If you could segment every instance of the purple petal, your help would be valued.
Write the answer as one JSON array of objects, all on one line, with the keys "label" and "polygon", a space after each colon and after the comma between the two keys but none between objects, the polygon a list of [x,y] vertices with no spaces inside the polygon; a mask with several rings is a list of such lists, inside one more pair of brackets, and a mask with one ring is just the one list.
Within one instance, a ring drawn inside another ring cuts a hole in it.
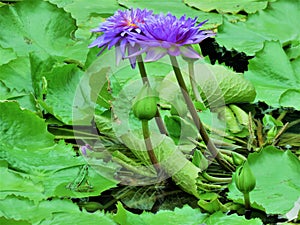
[{"label": "purple petal", "polygon": [[186,57],[191,58],[201,58],[201,56],[190,46],[183,46],[179,48],[181,49],[180,50],[182,54]]},{"label": "purple petal", "polygon": [[144,60],[146,62],[156,61],[163,57],[167,54],[167,50],[163,48],[153,47],[155,48],[149,48],[146,53],[147,53],[147,54]]},{"label": "purple petal", "polygon": [[[137,44],[133,46],[129,45],[128,46],[128,54],[129,56],[134,54],[135,53],[139,52],[140,46]],[[131,56],[133,57],[129,57],[129,60],[132,68],[134,69],[136,65],[136,56]]]},{"label": "purple petal", "polygon": [[116,47],[115,49],[116,61],[116,65],[118,66],[121,60],[122,58],[123,60],[122,52],[120,47]]},{"label": "purple petal", "polygon": [[177,46],[172,46],[172,47],[168,49],[168,54],[173,55],[171,56],[176,56],[180,55],[181,52],[179,47]]}]

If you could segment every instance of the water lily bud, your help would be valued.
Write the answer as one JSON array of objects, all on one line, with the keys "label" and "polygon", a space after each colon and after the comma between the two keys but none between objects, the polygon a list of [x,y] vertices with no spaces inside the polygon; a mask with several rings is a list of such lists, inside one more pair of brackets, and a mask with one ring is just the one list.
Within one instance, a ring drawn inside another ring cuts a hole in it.
[{"label": "water lily bud", "polygon": [[239,166],[243,164],[245,160],[245,158],[239,154],[238,154],[234,152],[232,152],[231,155],[234,165]]},{"label": "water lily bud", "polygon": [[136,97],[133,103],[133,112],[136,117],[141,120],[150,120],[155,117],[157,110],[157,98],[154,94],[153,90],[150,87],[148,83],[146,83],[142,88],[139,93]]},{"label": "water lily bud", "polygon": [[245,161],[243,165],[239,167],[236,171],[235,178],[235,183],[239,191],[245,194],[251,192],[255,187],[256,183],[256,179],[251,170],[249,165],[247,161]]}]

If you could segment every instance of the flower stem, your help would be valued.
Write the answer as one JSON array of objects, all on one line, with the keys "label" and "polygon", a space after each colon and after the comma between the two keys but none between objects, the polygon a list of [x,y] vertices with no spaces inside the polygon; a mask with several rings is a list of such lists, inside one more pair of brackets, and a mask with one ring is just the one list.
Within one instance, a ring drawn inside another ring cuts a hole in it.
[{"label": "flower stem", "polygon": [[170,55],[170,59],[172,64],[173,69],[179,85],[181,89],[181,91],[194,122],[202,138],[213,157],[216,157],[217,162],[225,169],[229,171],[234,171],[234,167],[224,159],[222,155],[215,146],[211,139],[209,138],[208,134],[203,125],[198,115],[194,105],[190,97],[181,72],[177,61],[176,57]]},{"label": "flower stem", "polygon": [[250,196],[250,192],[246,192],[248,193],[243,193],[244,197],[244,201],[245,207],[246,210],[250,210],[251,209]]},{"label": "flower stem", "polygon": [[158,161],[155,155],[152,145],[150,137],[149,127],[148,120],[142,120],[142,127],[143,135],[147,151],[149,157],[151,162],[153,165],[156,171],[158,176],[161,174],[161,169]]},{"label": "flower stem", "polygon": [[[148,83],[150,86],[149,78],[148,80],[147,74],[143,60],[141,55],[138,55],[137,58],[138,66],[143,83],[143,84]],[[160,114],[159,110],[157,109],[155,117],[156,122],[161,134],[169,135],[166,129]]]}]

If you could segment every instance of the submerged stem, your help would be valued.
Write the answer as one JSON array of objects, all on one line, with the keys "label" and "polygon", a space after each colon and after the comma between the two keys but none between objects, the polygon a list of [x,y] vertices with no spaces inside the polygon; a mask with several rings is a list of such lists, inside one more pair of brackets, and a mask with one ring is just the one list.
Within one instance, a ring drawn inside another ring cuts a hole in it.
[{"label": "submerged stem", "polygon": [[202,138],[213,157],[216,157],[217,162],[225,169],[229,171],[234,171],[234,167],[229,163],[225,160],[212,141],[209,137],[198,115],[194,105],[190,97],[181,72],[177,61],[176,57],[170,55],[170,59],[172,64],[173,69],[179,85],[181,89],[181,91],[194,122]]},{"label": "submerged stem", "polygon": [[[138,55],[137,58],[138,66],[143,83],[143,84],[148,83],[150,86],[149,78],[148,80],[147,74],[143,60],[141,55]],[[169,135],[166,129],[160,114],[158,108],[157,109],[155,117],[156,122],[161,134]]]}]

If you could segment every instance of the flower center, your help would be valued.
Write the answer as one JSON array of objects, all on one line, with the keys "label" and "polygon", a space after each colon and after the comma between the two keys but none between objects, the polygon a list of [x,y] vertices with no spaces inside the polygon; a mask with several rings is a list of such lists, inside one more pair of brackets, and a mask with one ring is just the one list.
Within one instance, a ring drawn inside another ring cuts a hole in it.
[{"label": "flower center", "polygon": [[134,27],[134,28],[138,28],[138,27],[135,23],[134,24],[130,18],[128,21],[127,19],[127,26]]}]

